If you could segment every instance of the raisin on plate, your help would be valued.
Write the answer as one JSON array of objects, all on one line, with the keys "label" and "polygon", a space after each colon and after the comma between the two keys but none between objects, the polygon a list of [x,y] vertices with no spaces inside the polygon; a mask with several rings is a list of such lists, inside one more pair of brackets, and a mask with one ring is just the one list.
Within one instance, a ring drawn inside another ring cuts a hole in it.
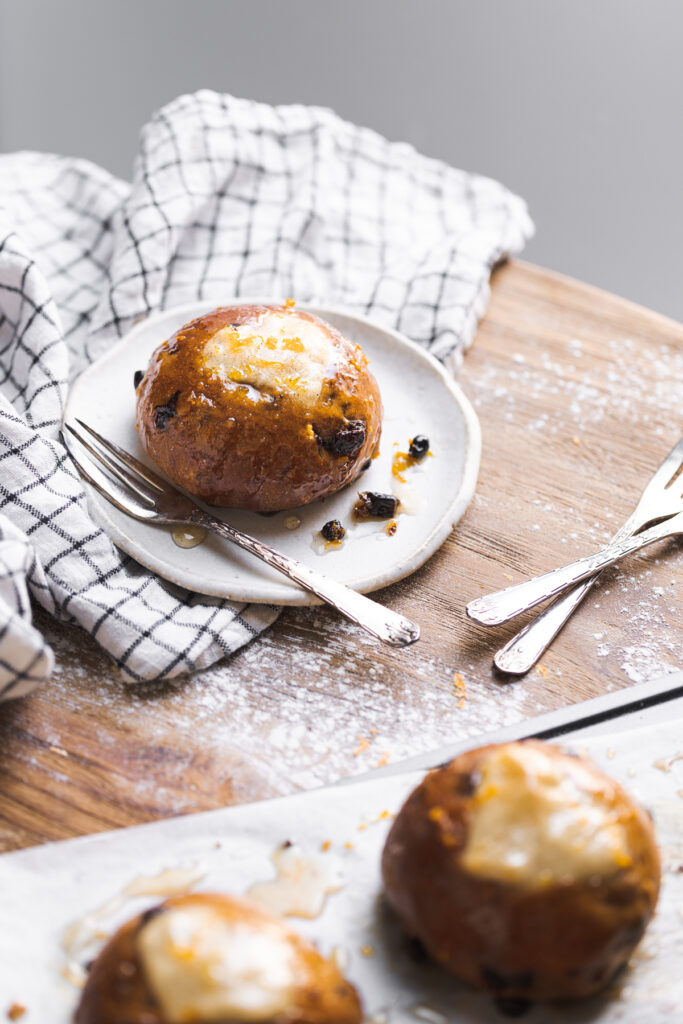
[{"label": "raisin on plate", "polygon": [[344,537],[346,532],[339,520],[330,520],[323,525],[320,532],[322,536],[326,541],[333,542],[340,542]]},{"label": "raisin on plate", "polygon": [[357,518],[363,519],[368,518],[391,518],[395,515],[399,505],[399,500],[394,495],[375,492],[359,492],[359,499],[355,504],[353,510]]},{"label": "raisin on plate", "polygon": [[427,453],[429,449],[429,439],[423,435],[417,435],[411,439],[409,445],[409,453],[412,458],[419,460],[423,458]]}]

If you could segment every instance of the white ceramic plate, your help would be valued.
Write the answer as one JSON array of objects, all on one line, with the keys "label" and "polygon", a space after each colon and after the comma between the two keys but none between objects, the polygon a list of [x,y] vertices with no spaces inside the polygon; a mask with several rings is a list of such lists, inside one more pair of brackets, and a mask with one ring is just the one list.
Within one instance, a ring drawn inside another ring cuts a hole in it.
[{"label": "white ceramic plate", "polygon": [[[481,441],[477,416],[458,386],[436,360],[399,333],[337,309],[301,306],[325,319],[364,349],[380,387],[385,411],[380,454],[358,481],[335,495],[301,508],[269,516],[237,510],[218,510],[224,520],[359,591],[368,592],[402,579],[420,567],[441,545],[466,508],[474,491],[479,465]],[[309,605],[320,602],[259,560],[212,534],[199,546],[185,550],[174,543],[170,529],[139,522],[118,511],[95,491],[88,489],[93,514],[117,546],[160,576],[190,590],[243,602]],[[213,308],[202,302],[154,314],[134,327],[111,351],[83,372],[71,388],[65,412],[65,422],[78,418],[153,466],[141,447],[135,427],[134,371],[145,368],[155,347],[183,324]],[[389,538],[382,520],[352,526],[351,509],[359,489],[399,493],[406,511],[399,515],[397,532]],[[398,490],[391,469],[394,452],[407,449],[409,439],[418,433],[428,436],[433,455],[405,472],[406,485]],[[349,530],[341,548],[326,549],[316,534],[328,519],[339,519]],[[284,522],[294,514],[302,521],[296,530],[287,529]],[[237,303],[274,301],[238,299]]]}]

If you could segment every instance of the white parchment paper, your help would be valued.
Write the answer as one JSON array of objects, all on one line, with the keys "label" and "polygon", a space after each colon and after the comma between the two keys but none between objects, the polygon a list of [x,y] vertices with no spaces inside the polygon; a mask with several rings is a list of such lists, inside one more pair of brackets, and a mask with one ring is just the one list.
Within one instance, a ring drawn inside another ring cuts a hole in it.
[{"label": "white parchment paper", "polygon": [[[138,875],[150,876],[167,868],[200,868],[206,873],[196,888],[243,894],[251,884],[275,877],[271,854],[286,839],[298,845],[305,856],[321,861],[344,876],[344,886],[328,898],[323,914],[312,920],[292,919],[293,926],[312,938],[327,955],[337,948],[348,961],[346,972],[362,994],[368,1016],[390,1024],[420,1020],[433,1024],[451,1020],[467,1024],[499,1024],[506,1019],[488,998],[472,992],[434,966],[416,962],[397,923],[382,902],[379,868],[381,850],[392,816],[424,773],[412,773],[187,817],[36,848],[0,857],[0,1017],[14,1000],[26,1006],[25,1024],[68,1024],[80,992],[62,976],[66,958],[60,942],[65,929],[75,920],[113,899]],[[664,882],[657,915],[626,973],[609,996],[569,1008],[535,1007],[522,1018],[529,1024],[572,1024],[591,1021],[652,1024],[679,1019],[683,998],[683,761],[683,719],[646,728],[575,741],[575,749],[588,752],[610,773],[623,782],[654,814],[664,862]],[[108,932],[158,898],[129,899],[98,923]],[[82,959],[87,960],[98,951],[95,945]]]}]

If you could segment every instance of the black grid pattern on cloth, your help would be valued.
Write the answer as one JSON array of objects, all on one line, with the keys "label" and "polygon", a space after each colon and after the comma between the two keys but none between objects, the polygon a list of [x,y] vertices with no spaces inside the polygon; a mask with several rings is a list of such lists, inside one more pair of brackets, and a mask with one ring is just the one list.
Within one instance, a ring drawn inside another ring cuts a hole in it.
[{"label": "black grid pattern on cloth", "polygon": [[288,298],[344,306],[402,331],[455,368],[488,302],[490,270],[501,259],[520,250],[533,230],[524,202],[497,182],[457,170],[341,119],[329,110],[299,106],[277,107],[203,91],[176,99],[145,125],[131,185],[84,160],[34,153],[0,155],[0,698],[26,693],[51,672],[52,655],[31,623],[27,592],[59,619],[78,622],[105,648],[128,681],[167,678],[206,666],[252,639],[276,617],[278,609],[268,606],[245,606],[188,593],[164,583],[117,550],[89,516],[81,483],[60,441],[59,428],[69,381],[149,312],[199,300],[222,305],[234,297]]},{"label": "black grid pattern on cloth", "polygon": [[29,542],[6,517],[0,515],[0,630],[0,692],[6,698],[23,696],[28,693],[52,671],[54,660],[52,653],[40,634],[31,626],[31,612],[27,586],[27,579],[33,571],[35,558]]}]

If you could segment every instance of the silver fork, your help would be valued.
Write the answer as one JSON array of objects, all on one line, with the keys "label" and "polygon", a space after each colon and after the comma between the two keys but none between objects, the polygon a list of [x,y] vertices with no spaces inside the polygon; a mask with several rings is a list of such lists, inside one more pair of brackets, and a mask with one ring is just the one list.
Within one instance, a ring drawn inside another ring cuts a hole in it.
[{"label": "silver fork", "polygon": [[[598,579],[597,574],[575,586],[572,590],[558,598],[536,618],[526,626],[495,654],[494,663],[499,670],[512,674],[523,674],[529,671],[542,655],[586,596]],[[646,486],[636,507],[628,519],[612,538],[611,543],[618,543],[642,530],[647,524],[681,510],[681,497],[671,487],[683,468],[683,438],[681,438],[664,460]]]},{"label": "silver fork", "polygon": [[498,625],[509,620],[566,589],[579,581],[593,576],[622,558],[660,539],[683,533],[683,478],[675,471],[666,487],[671,490],[651,521],[653,525],[635,535],[627,536],[608,545],[596,553],[542,575],[477,599],[468,604],[466,610],[469,617],[485,625]]},{"label": "silver fork", "polygon": [[[118,509],[138,520],[163,525],[189,524],[204,527],[231,541],[262,560],[326,602],[378,639],[393,646],[403,647],[419,640],[420,630],[417,624],[274,549],[203,510],[190,498],[181,492],[124,449],[106,439],[79,419],[75,419],[87,438],[70,423],[64,423],[63,438],[68,451],[82,476]],[[97,467],[77,453],[69,435],[73,436],[106,471],[106,475]]]}]

